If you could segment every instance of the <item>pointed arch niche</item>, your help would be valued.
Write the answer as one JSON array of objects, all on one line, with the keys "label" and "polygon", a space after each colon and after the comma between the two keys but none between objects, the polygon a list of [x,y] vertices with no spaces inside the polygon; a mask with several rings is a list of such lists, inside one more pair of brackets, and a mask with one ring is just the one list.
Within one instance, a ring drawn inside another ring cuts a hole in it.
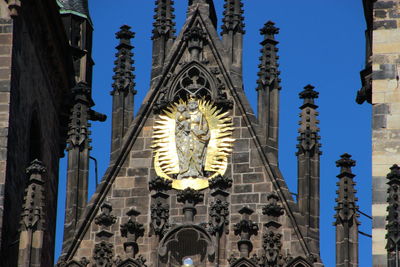
[{"label": "pointed arch niche", "polygon": [[311,267],[313,266],[309,264],[305,259],[301,257],[297,257],[288,264],[287,267]]},{"label": "pointed arch niche", "polygon": [[168,99],[171,101],[175,101],[178,99],[182,99],[186,100],[189,95],[195,95],[199,98],[204,98],[208,100],[216,99],[217,93],[216,83],[214,78],[206,68],[197,62],[192,62],[187,66],[182,69],[173,82],[169,94]]},{"label": "pointed arch niche", "polygon": [[178,226],[169,231],[160,242],[158,251],[159,261],[159,267],[170,267],[183,265],[183,260],[190,258],[196,267],[203,267],[207,266],[207,261],[212,262],[214,261],[215,253],[215,244],[212,238],[205,229],[196,225],[189,224]]}]

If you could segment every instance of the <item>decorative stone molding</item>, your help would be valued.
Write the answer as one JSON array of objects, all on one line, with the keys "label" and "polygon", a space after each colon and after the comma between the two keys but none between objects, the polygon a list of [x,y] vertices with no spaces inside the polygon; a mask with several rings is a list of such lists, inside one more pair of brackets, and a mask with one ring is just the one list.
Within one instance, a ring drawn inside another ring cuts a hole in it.
[{"label": "decorative stone molding", "polygon": [[104,202],[101,207],[101,214],[98,215],[95,219],[95,223],[100,226],[103,226],[108,227],[116,223],[117,217],[111,214],[112,210],[112,206],[110,203],[106,202]]},{"label": "decorative stone molding", "polygon": [[151,206],[151,226],[155,234],[161,237],[164,236],[165,232],[168,230],[169,226],[168,219],[169,221],[169,205],[165,203],[156,197],[155,204],[154,202]]},{"label": "decorative stone molding", "polygon": [[258,230],[259,230],[258,224],[254,222],[249,219],[250,215],[254,213],[255,212],[251,209],[247,207],[243,207],[239,212],[242,216],[242,220],[238,223],[233,226],[234,231],[235,235],[236,235],[240,236],[240,240],[238,242],[238,248],[240,252],[240,256],[243,257],[249,257],[250,253],[253,249],[253,245],[251,241],[251,236],[256,235],[258,234]]},{"label": "decorative stone molding", "polygon": [[132,209],[127,212],[127,216],[129,216],[129,219],[127,223],[121,225],[120,228],[121,232],[121,236],[127,238],[127,242],[124,243],[124,248],[126,253],[130,258],[134,259],[139,251],[139,248],[137,243],[137,239],[144,236],[144,225],[138,222],[137,223],[136,217],[140,215],[140,212],[139,212],[134,209]]},{"label": "decorative stone molding", "polygon": [[113,266],[114,248],[113,244],[110,243],[105,241],[101,241],[100,243],[96,244],[93,251],[94,267],[111,267]]},{"label": "decorative stone molding", "polygon": [[154,191],[160,192],[167,191],[172,189],[172,180],[165,179],[160,177],[156,177],[149,181],[149,190]]}]

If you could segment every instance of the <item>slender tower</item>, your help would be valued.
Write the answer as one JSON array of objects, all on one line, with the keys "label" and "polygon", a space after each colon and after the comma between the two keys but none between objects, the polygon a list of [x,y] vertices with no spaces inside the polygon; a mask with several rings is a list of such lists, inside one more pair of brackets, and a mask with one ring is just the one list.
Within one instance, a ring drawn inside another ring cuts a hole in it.
[{"label": "slender tower", "polygon": [[336,200],[337,204],[335,208],[336,212],[334,225],[336,226],[336,267],[358,267],[358,229],[359,223],[358,219],[359,215],[357,211],[358,210],[355,186],[353,179],[355,176],[352,172],[351,168],[355,166],[356,162],[351,159],[351,155],[347,154],[341,155],[341,159],[336,162],[337,167],[341,168],[340,173],[337,177],[339,178],[337,194],[339,195]]},{"label": "slender tower", "polygon": [[271,164],[278,165],[278,144],[279,122],[279,100],[281,87],[278,68],[279,66],[278,61],[279,57],[277,55],[278,49],[277,47],[278,43],[275,39],[275,35],[279,33],[279,29],[275,27],[274,22],[268,21],[260,31],[264,35],[264,39],[261,43],[262,47],[259,68],[257,84],[258,100],[258,119],[260,127],[261,140],[264,150],[268,154]]},{"label": "slender tower", "polygon": [[224,9],[224,14],[221,34],[224,46],[228,50],[227,53],[229,56],[229,65],[231,65],[231,70],[240,76],[242,75],[242,71],[243,37],[245,33],[244,15],[243,4],[241,0],[225,0]]},{"label": "slender tower", "polygon": [[67,149],[68,153],[67,178],[66,203],[64,233],[64,242],[63,246],[65,247],[69,239],[73,236],[79,219],[87,203],[88,193],[89,164],[90,152],[90,121],[105,121],[106,116],[96,112],[91,109],[94,105],[92,98],[92,71],[94,63],[91,56],[92,50],[92,39],[93,29],[89,13],[87,0],[61,0],[61,14],[69,41],[74,60],[75,80],[76,84],[72,90],[72,107],[70,111],[70,120],[68,131]]},{"label": "slender tower", "polygon": [[175,39],[175,25],[174,18],[175,20],[174,7],[174,0],[155,0],[155,11],[152,35],[153,44],[152,67],[152,73],[151,77],[152,81],[152,85],[156,81],[157,81],[162,72],[162,71],[166,57]]},{"label": "slender tower", "polygon": [[135,84],[134,80],[135,76],[132,72],[134,71],[133,62],[134,64],[132,49],[134,48],[131,44],[131,40],[135,34],[131,31],[129,26],[123,25],[120,29],[120,31],[116,33],[116,37],[120,40],[120,44],[116,47],[117,51],[116,56],[113,80],[114,80],[113,87],[111,94],[113,99],[112,118],[112,133],[111,154],[111,158],[114,158],[115,153],[120,147],[124,136],[128,129],[130,123],[132,122],[134,114],[134,98],[136,91],[134,90]]},{"label": "slender tower", "polygon": [[318,106],[313,102],[318,97],[319,93],[315,91],[313,86],[307,85],[299,95],[304,104],[300,107],[301,111],[300,115],[301,119],[300,124],[297,151],[296,155],[298,160],[298,203],[301,214],[305,217],[305,237],[310,246],[311,250],[315,252],[319,252],[319,236],[320,192],[320,156],[321,154],[319,141],[320,137],[318,134],[319,130],[318,126],[319,122],[317,118],[318,114],[317,110]]}]

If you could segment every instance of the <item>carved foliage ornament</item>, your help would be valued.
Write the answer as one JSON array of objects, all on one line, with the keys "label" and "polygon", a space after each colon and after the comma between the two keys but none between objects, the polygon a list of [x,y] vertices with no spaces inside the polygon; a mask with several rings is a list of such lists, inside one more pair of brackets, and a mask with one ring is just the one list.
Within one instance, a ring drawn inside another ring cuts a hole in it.
[{"label": "carved foliage ornament", "polygon": [[228,157],[232,151],[233,141],[232,134],[234,129],[231,118],[228,112],[224,112],[216,106],[213,102],[203,99],[199,99],[191,95],[187,101],[180,99],[165,109],[156,122],[153,135],[154,163],[155,169],[158,176],[168,180],[172,180],[172,188],[180,190],[191,188],[199,190],[209,187],[209,179],[224,175],[228,165]]}]

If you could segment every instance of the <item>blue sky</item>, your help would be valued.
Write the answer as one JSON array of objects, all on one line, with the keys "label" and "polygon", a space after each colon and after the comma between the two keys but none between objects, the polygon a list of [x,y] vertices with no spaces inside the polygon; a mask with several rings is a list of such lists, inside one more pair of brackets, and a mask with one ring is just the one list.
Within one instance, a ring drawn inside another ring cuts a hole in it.
[{"label": "blue sky", "polygon": [[[320,98],[316,101],[319,106],[322,150],[321,165],[321,255],[326,267],[335,266],[335,229],[332,225],[334,212],[337,175],[339,171],[334,162],[345,152],[350,153],[357,162],[355,169],[360,210],[371,215],[371,108],[369,104],[359,105],[355,103],[356,91],[361,87],[359,72],[364,67],[365,49],[364,33],[365,27],[361,0],[312,0],[302,1],[244,0],[246,31],[244,47],[244,81],[246,93],[254,109],[256,109],[256,85],[258,61],[261,38],[259,30],[267,20],[273,20],[281,30],[277,38],[280,42],[279,48],[280,66],[282,82],[280,123],[280,164],[281,170],[292,192],[297,192],[296,138],[298,126],[300,101],[297,95],[306,84],[313,84],[320,93]],[[136,87],[138,93],[135,99],[136,111],[149,87],[151,60],[151,35],[154,0],[120,0],[111,2],[107,0],[90,0],[90,6],[92,19],[95,27],[93,52],[93,57],[96,64],[94,68],[93,97],[96,103],[95,110],[108,115],[109,119],[104,123],[94,122],[92,129],[93,149],[92,154],[99,162],[99,173],[100,179],[108,165],[110,145],[111,89],[116,41],[114,35],[121,25],[128,24],[137,35],[133,42],[135,47]],[[60,255],[65,201],[65,171],[66,159],[61,160],[59,210],[56,257]],[[360,266],[366,267],[371,266],[371,240],[360,235]],[[187,4],[187,0],[176,0],[176,19],[178,32],[184,22]],[[371,234],[371,221],[362,216],[360,230]],[[223,0],[214,0],[220,24],[222,15]],[[91,165],[90,194],[95,190],[94,169]]]}]

